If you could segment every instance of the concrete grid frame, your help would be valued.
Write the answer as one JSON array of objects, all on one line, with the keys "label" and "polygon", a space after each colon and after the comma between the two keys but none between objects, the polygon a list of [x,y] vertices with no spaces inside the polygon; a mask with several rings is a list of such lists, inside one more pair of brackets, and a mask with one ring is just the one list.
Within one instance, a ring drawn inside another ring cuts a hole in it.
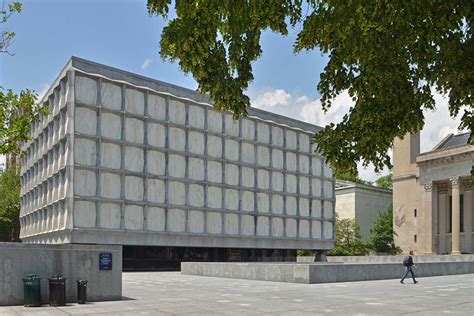
[{"label": "concrete grid frame", "polygon": [[25,242],[46,243],[93,243],[178,246],[300,249],[330,249],[335,238],[335,199],[333,174],[320,155],[314,153],[311,137],[319,127],[252,108],[248,117],[233,121],[231,113],[216,112],[207,98],[193,91],[73,57],[45,96],[52,113],[33,126],[32,140],[23,146],[27,153],[22,162],[21,190],[21,237]]}]

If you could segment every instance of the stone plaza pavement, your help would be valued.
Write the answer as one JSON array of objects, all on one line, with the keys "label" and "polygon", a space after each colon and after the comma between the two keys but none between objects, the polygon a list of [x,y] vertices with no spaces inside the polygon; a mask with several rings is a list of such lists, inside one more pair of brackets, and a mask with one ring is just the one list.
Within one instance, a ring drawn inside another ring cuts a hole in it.
[{"label": "stone plaza pavement", "polygon": [[123,274],[123,293],[124,297],[123,301],[89,303],[85,305],[71,304],[67,306],[55,308],[47,306],[39,308],[26,308],[21,306],[7,307],[0,307],[0,315],[66,315],[70,314],[95,315],[278,315],[444,315],[474,315],[474,274],[421,278],[415,286],[410,278],[403,286],[398,280],[386,280],[340,283],[314,284],[299,284],[217,278],[182,275],[178,272],[137,272]]}]

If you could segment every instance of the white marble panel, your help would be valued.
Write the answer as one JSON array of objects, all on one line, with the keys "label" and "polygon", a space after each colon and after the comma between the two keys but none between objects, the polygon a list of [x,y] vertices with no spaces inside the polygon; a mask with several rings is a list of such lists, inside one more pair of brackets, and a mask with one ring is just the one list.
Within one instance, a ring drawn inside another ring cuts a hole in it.
[{"label": "white marble panel", "polygon": [[96,221],[96,206],[94,202],[84,201],[74,201],[74,227],[83,227],[87,228],[91,227],[95,227]]},{"label": "white marble panel", "polygon": [[269,213],[269,205],[270,199],[268,194],[264,193],[258,193],[257,196],[257,208],[259,213]]},{"label": "white marble panel", "polygon": [[283,237],[284,231],[283,219],[274,217],[271,221],[272,229],[272,236],[277,237]]},{"label": "white marble panel", "polygon": [[333,172],[330,166],[326,164],[324,164],[324,177],[328,178],[332,178]]},{"label": "white marble panel", "polygon": [[238,161],[239,157],[239,146],[237,141],[226,139],[225,142],[225,158],[228,159],[236,161]]},{"label": "white marble panel", "polygon": [[101,203],[100,210],[100,224],[101,228],[114,229],[119,229],[120,227],[121,215],[121,208],[119,204],[111,203]]},{"label": "white marble panel", "polygon": [[225,114],[225,133],[230,136],[238,137],[239,135],[239,121],[234,121],[231,114]]},{"label": "white marble panel", "polygon": [[235,165],[230,164],[226,164],[225,167],[225,180],[226,184],[233,185],[238,185],[239,181],[239,167]]},{"label": "white marble panel", "polygon": [[322,214],[321,209],[322,211],[321,201],[319,200],[312,200],[311,207],[311,213],[312,217],[317,218],[321,217]]},{"label": "white marble panel", "polygon": [[259,165],[264,166],[269,166],[270,158],[270,152],[268,148],[263,146],[257,146],[257,161]]},{"label": "white marble panel", "polygon": [[329,181],[324,181],[324,197],[327,198],[332,198],[333,196],[333,183]]},{"label": "white marble panel", "polygon": [[213,212],[209,212],[207,215],[206,225],[207,227],[206,229],[207,233],[214,234],[221,234],[222,232],[222,215],[221,213]]},{"label": "white marble panel", "polygon": [[309,160],[309,156],[305,155],[299,155],[299,170],[301,173],[308,174],[310,171]]},{"label": "white marble panel", "polygon": [[196,211],[190,210],[188,216],[188,228],[190,233],[203,233],[204,231],[204,213],[201,211]]},{"label": "white marble panel", "polygon": [[196,154],[200,154],[203,155],[205,146],[204,145],[204,136],[202,133],[194,131],[190,131],[188,135],[189,137],[189,142],[188,146],[189,152]]},{"label": "white marble panel", "polygon": [[170,154],[169,156],[168,165],[168,175],[172,177],[179,178],[183,178],[185,177],[186,165],[186,161],[184,156]]},{"label": "white marble panel", "polygon": [[287,196],[286,199],[285,204],[286,210],[286,214],[291,215],[296,215],[297,213],[297,202],[296,198],[291,196]]},{"label": "white marble panel", "polygon": [[241,235],[243,235],[250,236],[255,235],[255,221],[254,216],[248,215],[243,215],[241,218]]},{"label": "white marble panel", "polygon": [[243,142],[242,145],[242,160],[244,163],[248,163],[253,164],[255,161],[255,146],[252,144],[247,143]]},{"label": "white marble panel", "polygon": [[166,164],[165,154],[161,152],[149,150],[147,154],[147,172],[151,174],[158,175],[163,175],[165,174]]},{"label": "white marble panel", "polygon": [[254,187],[255,181],[254,169],[247,167],[242,167],[242,185],[245,187]]},{"label": "white marble panel", "polygon": [[204,129],[205,115],[205,110],[202,108],[197,106],[191,105],[190,104],[188,112],[189,111],[188,115],[189,119],[189,125],[196,128],[203,129]]},{"label": "white marble panel", "polygon": [[270,232],[270,222],[268,218],[268,217],[263,216],[259,216],[257,219],[257,236],[268,236]]},{"label": "white marble panel", "polygon": [[296,132],[287,129],[286,132],[286,147],[290,149],[297,149],[297,137]]},{"label": "white marble panel", "polygon": [[96,173],[92,171],[77,169],[75,169],[74,174],[74,190],[75,194],[83,196],[96,196]]},{"label": "white marble panel", "polygon": [[310,230],[309,226],[310,224],[308,220],[300,220],[299,223],[299,237],[302,238],[309,238],[310,236]]},{"label": "white marble panel", "polygon": [[166,100],[165,98],[158,95],[153,94],[149,93],[148,96],[148,114],[151,118],[161,120],[165,120],[166,118]]},{"label": "white marble panel", "polygon": [[221,158],[222,156],[222,139],[223,138],[210,135],[208,137],[208,141],[207,145],[208,155],[212,157]]},{"label": "white marble panel", "polygon": [[252,120],[244,118],[242,120],[242,138],[245,139],[250,140],[254,140],[255,138],[255,124]]},{"label": "white marble panel", "polygon": [[185,150],[186,139],[186,135],[184,130],[179,128],[171,127],[169,129],[169,148],[176,150],[183,151]]},{"label": "white marble panel", "polygon": [[208,110],[208,120],[207,122],[208,126],[208,130],[217,133],[222,133],[222,121],[223,121],[222,117],[222,113],[211,110]]},{"label": "white marble panel", "polygon": [[125,110],[130,113],[138,115],[144,115],[144,106],[145,102],[144,97],[144,93],[141,91],[135,89],[131,89],[127,88],[126,90],[125,97]]},{"label": "white marble panel", "polygon": [[295,175],[288,174],[287,176],[286,174],[286,189],[288,193],[296,193],[297,191],[297,179]]},{"label": "white marble panel", "polygon": [[148,144],[152,146],[163,148],[166,146],[166,129],[164,125],[149,122],[148,124],[147,131]]},{"label": "white marble panel", "polygon": [[125,169],[129,171],[138,172],[143,172],[144,170],[144,152],[141,148],[130,146],[126,146],[125,149],[125,157],[124,161]]},{"label": "white marble panel", "polygon": [[185,189],[185,185],[184,183],[171,181],[168,185],[168,202],[171,204],[180,205],[184,205],[185,203],[185,198],[186,194]]},{"label": "white marble panel", "polygon": [[289,218],[287,219],[286,220],[286,237],[292,238],[297,237],[297,221],[294,219]]},{"label": "white marble panel", "polygon": [[128,200],[139,201],[143,201],[144,188],[143,179],[143,178],[132,176],[125,176],[125,199]]},{"label": "white marble panel", "polygon": [[332,239],[333,237],[333,224],[332,222],[328,222],[324,221],[323,223],[324,239]]},{"label": "white marble panel", "polygon": [[311,226],[312,224],[312,229],[311,227],[312,233],[312,238],[321,239],[322,236],[321,235],[322,230],[321,227],[321,222],[319,221],[312,221]]},{"label": "white marble panel", "polygon": [[118,199],[120,199],[121,191],[121,177],[119,174],[103,172],[101,174],[101,187],[100,185],[101,196],[105,198]]},{"label": "white marble panel", "polygon": [[124,225],[125,229],[134,230],[143,230],[143,224],[144,218],[143,211],[143,207],[134,205],[126,205],[124,211]]},{"label": "white marble panel", "polygon": [[312,188],[311,186],[312,191],[312,195],[316,197],[321,197],[321,180],[317,179],[318,178],[314,178],[310,181],[312,181]]},{"label": "white marble panel", "polygon": [[333,204],[331,201],[324,201],[324,218],[328,218],[329,219],[333,218],[334,215]]},{"label": "white marble panel", "polygon": [[242,206],[242,211],[248,212],[252,212],[255,210],[254,197],[255,196],[254,192],[248,191],[243,191],[242,194],[242,198],[241,202]]},{"label": "white marble panel", "polygon": [[121,167],[121,146],[113,143],[103,142],[102,141],[101,148],[101,166],[103,167],[115,169],[120,169]]},{"label": "white marble panel", "polygon": [[239,206],[239,195],[237,190],[231,189],[226,189],[225,192],[225,208],[231,210],[238,210]]},{"label": "white marble panel", "polygon": [[321,176],[322,172],[321,170],[321,166],[322,162],[321,159],[317,158],[313,157],[315,158],[312,158],[312,174],[316,176]]},{"label": "white marble panel", "polygon": [[188,189],[188,199],[189,203],[191,206],[202,207],[204,206],[204,186],[196,184],[189,184]]},{"label": "white marble panel", "polygon": [[278,172],[273,172],[272,175],[272,189],[276,191],[283,191],[283,174]]},{"label": "white marble panel", "polygon": [[157,231],[165,231],[165,210],[161,208],[155,207],[148,207],[147,214],[147,226],[148,230]]},{"label": "white marble panel", "polygon": [[221,188],[209,186],[208,189],[207,193],[207,197],[208,207],[211,208],[221,209],[222,207],[222,190]]},{"label": "white marble panel", "polygon": [[273,126],[272,127],[272,144],[276,146],[282,147],[284,143],[284,138],[283,129],[279,127]]},{"label": "white marble panel", "polygon": [[225,223],[225,234],[232,235],[237,235],[238,233],[239,222],[237,214],[225,214],[224,225]]},{"label": "white marble panel", "polygon": [[92,105],[96,105],[97,101],[97,84],[96,80],[81,76],[76,76],[75,89],[75,95],[76,101],[86,104]]},{"label": "white marble panel", "polygon": [[270,130],[269,125],[261,122],[257,123],[257,140],[262,143],[268,144],[270,141],[270,136],[269,138],[270,132]]},{"label": "white marble panel", "polygon": [[75,131],[81,133],[89,135],[97,135],[97,111],[85,108],[77,107],[75,109],[75,114],[74,123]]},{"label": "white marble panel", "polygon": [[273,149],[272,152],[272,167],[279,169],[283,169],[283,161],[284,161],[283,157],[283,153],[282,151],[277,149]]},{"label": "white marble panel", "polygon": [[120,111],[122,107],[122,90],[121,86],[111,83],[103,81],[101,85],[101,102],[103,107],[115,110]]},{"label": "white marble panel", "polygon": [[284,208],[284,201],[283,196],[279,195],[272,195],[272,208],[271,210],[273,214],[283,214]]},{"label": "white marble panel", "polygon": [[175,123],[184,125],[186,122],[186,110],[185,105],[184,103],[177,100],[171,99],[170,98],[169,105],[169,115],[170,121]]},{"label": "white marble panel", "polygon": [[80,164],[84,165],[95,166],[96,164],[96,158],[97,154],[96,149],[97,149],[96,142],[92,140],[75,137],[74,156],[74,160],[76,164]]},{"label": "white marble panel", "polygon": [[103,112],[101,115],[101,136],[103,137],[115,139],[121,139],[122,135],[122,126],[121,117],[118,115],[111,113]]},{"label": "white marble panel", "polygon": [[289,171],[296,171],[297,169],[297,159],[296,154],[295,154],[291,152],[287,152],[286,155],[286,169]]},{"label": "white marble panel", "polygon": [[196,158],[189,158],[188,161],[188,175],[190,179],[197,180],[204,180],[204,160]]},{"label": "white marble panel", "polygon": [[142,144],[144,143],[144,122],[138,119],[132,118],[125,118],[125,132],[124,137],[126,141]]},{"label": "white marble panel", "polygon": [[309,216],[310,214],[310,210],[309,199],[304,198],[300,198],[299,201],[299,215],[302,216]]},{"label": "white marble panel", "polygon": [[168,215],[167,222],[168,220],[167,230],[171,232],[185,232],[185,223],[186,225],[185,211],[180,209],[169,209],[168,211]]},{"label": "white marble panel", "polygon": [[148,179],[147,199],[149,202],[158,203],[164,203],[165,201],[165,182],[161,180],[157,179]]},{"label": "white marble panel", "polygon": [[299,178],[299,193],[303,195],[308,195],[310,194],[309,189],[309,178],[301,176]]},{"label": "white marble panel", "polygon": [[310,139],[309,135],[302,133],[300,133],[299,136],[299,147],[300,151],[308,153],[310,150]]},{"label": "white marble panel", "polygon": [[208,181],[216,183],[221,183],[222,181],[222,164],[219,162],[212,161],[208,161],[208,170],[207,168],[208,173],[207,175]]},{"label": "white marble panel", "polygon": [[269,180],[269,172],[266,170],[259,169],[258,172],[257,178],[258,184],[258,188],[263,189],[269,189],[270,185]]}]

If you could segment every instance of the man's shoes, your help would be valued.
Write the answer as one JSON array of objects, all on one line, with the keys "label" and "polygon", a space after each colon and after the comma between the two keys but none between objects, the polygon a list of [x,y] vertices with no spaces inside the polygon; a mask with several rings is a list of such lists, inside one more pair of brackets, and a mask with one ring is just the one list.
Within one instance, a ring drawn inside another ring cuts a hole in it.
[{"label": "man's shoes", "polygon": [[418,281],[414,281],[414,284],[418,283]]},{"label": "man's shoes", "polygon": [[402,281],[399,282],[402,284],[404,284],[404,282]]}]

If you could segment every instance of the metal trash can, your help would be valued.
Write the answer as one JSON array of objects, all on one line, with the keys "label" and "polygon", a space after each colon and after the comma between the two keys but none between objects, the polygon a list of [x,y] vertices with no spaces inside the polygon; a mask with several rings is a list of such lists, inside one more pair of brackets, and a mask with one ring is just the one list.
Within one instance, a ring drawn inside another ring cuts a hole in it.
[{"label": "metal trash can", "polygon": [[34,274],[29,274],[23,278],[22,277],[24,288],[24,307],[41,307],[41,289],[40,282],[41,278]]},{"label": "metal trash can", "polygon": [[77,292],[78,304],[86,304],[87,298],[87,280],[77,280]]},{"label": "metal trash can", "polygon": [[50,306],[65,306],[66,304],[66,288],[65,284],[67,279],[59,275],[57,276],[53,276],[49,278],[48,277],[49,283],[49,302]]}]

